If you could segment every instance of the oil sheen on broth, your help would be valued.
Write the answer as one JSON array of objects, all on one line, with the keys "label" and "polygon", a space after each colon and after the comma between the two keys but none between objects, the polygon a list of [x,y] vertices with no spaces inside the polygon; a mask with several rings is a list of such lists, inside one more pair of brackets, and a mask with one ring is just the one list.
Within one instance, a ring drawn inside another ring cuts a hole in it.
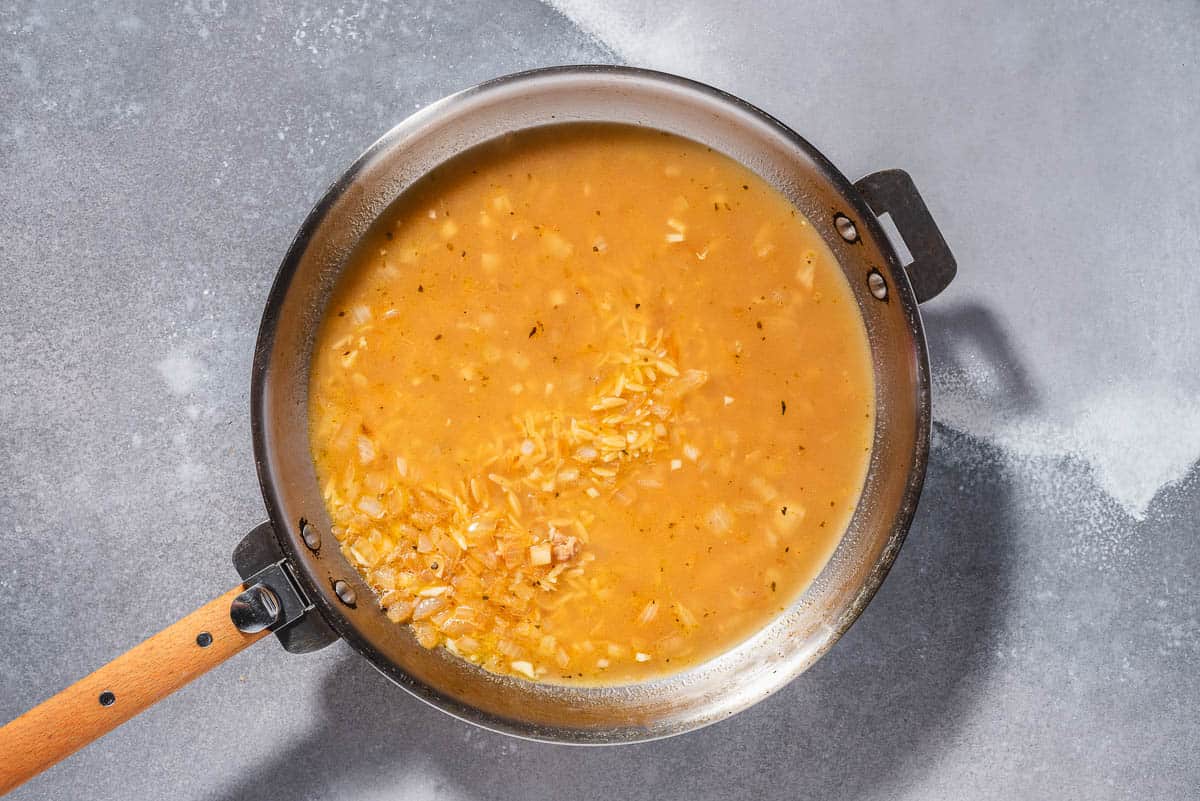
[{"label": "oil sheen on broth", "polygon": [[747,168],[697,143],[660,132],[624,126],[560,125],[511,135],[451,160],[405,193],[368,235],[335,291],[315,345],[309,404],[311,448],[335,536],[393,621],[409,626],[424,647],[442,647],[493,672],[552,682],[620,684],[682,669],[733,647],[780,613],[815,577],[834,549],[856,504],[865,475],[874,423],[874,393],[864,326],[846,281],[819,235],[788,201]]}]

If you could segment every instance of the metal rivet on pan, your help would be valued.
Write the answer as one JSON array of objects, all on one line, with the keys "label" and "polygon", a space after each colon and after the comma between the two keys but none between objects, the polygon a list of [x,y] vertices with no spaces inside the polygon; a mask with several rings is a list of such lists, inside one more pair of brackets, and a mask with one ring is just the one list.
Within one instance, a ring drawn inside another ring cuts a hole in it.
[{"label": "metal rivet on pan", "polygon": [[871,293],[876,299],[883,300],[887,299],[888,289],[885,279],[877,270],[872,269],[869,273],[867,282]]},{"label": "metal rivet on pan", "polygon": [[838,213],[834,217],[835,228],[844,240],[852,243],[858,241],[858,235],[856,227],[852,221],[843,214]]},{"label": "metal rivet on pan", "polygon": [[196,642],[199,647],[204,648],[212,644],[213,638],[210,632],[204,631],[198,634],[196,638]]},{"label": "metal rivet on pan", "polygon": [[103,691],[99,697],[99,703],[103,706],[111,706],[116,700],[115,694],[110,691]]},{"label": "metal rivet on pan", "polygon": [[319,531],[310,523],[306,520],[302,518],[300,522],[300,529],[302,538],[305,544],[310,550],[317,551],[321,545],[321,539]]},{"label": "metal rivet on pan", "polygon": [[337,580],[334,584],[334,591],[338,598],[345,604],[349,606],[354,606],[356,602],[356,593],[344,580]]}]

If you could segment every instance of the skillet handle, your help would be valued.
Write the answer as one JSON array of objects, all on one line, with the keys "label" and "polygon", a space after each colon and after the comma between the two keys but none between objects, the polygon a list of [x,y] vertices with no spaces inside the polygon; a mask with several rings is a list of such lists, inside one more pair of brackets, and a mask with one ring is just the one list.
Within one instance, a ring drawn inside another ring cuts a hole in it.
[{"label": "skillet handle", "polygon": [[909,174],[900,169],[891,169],[869,174],[855,183],[856,188],[876,215],[889,214],[913,257],[913,263],[903,266],[919,303],[930,300],[946,288],[956,275],[957,268],[955,259]]},{"label": "skillet handle", "polygon": [[[24,714],[0,728],[0,796],[8,792],[103,735],[265,636],[272,622],[271,591],[261,584],[246,590],[239,585],[176,622]],[[280,608],[276,601],[273,612],[277,618]]]}]

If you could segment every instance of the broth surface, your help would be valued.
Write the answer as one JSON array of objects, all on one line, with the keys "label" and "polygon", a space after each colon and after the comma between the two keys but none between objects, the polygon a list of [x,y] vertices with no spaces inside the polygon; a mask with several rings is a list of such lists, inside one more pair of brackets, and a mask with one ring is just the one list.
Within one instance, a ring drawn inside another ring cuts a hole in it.
[{"label": "broth surface", "polygon": [[425,647],[441,646],[494,672],[556,682],[618,683],[675,672],[735,646],[793,602],[828,560],[853,512],[865,477],[874,425],[874,393],[866,334],[850,288],[822,239],[788,201],[749,169],[693,141],[635,127],[571,124],[522,132],[472,150],[436,170],[404,194],[373,229],[340,280],[316,341],[309,392],[310,445],[334,531],[344,553],[373,587],[390,619],[409,626]]}]

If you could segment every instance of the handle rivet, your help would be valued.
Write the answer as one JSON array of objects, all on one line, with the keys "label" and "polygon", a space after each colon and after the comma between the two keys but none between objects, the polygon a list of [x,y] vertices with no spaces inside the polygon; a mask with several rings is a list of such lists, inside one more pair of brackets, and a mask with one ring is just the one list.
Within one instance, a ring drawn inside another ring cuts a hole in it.
[{"label": "handle rivet", "polygon": [[302,518],[300,521],[300,530],[302,539],[305,544],[310,550],[315,551],[319,550],[321,543],[321,537],[319,531],[310,523],[306,520]]},{"label": "handle rivet", "polygon": [[871,293],[877,300],[886,300],[888,293],[888,288],[885,280],[881,274],[873,268],[868,274],[867,284]]},{"label": "handle rivet", "polygon": [[345,604],[353,607],[356,603],[356,594],[353,588],[348,585],[344,580],[337,580],[334,584],[334,591],[338,598]]},{"label": "handle rivet", "polygon": [[855,224],[847,217],[843,214],[839,213],[834,216],[835,227],[841,237],[846,241],[852,243],[858,241],[858,233]]},{"label": "handle rivet", "polygon": [[98,701],[101,705],[107,707],[115,703],[116,699],[115,694],[110,691],[105,691],[100,694]]},{"label": "handle rivet", "polygon": [[210,632],[205,631],[198,634],[196,638],[196,642],[198,646],[204,648],[212,644],[213,638]]}]

